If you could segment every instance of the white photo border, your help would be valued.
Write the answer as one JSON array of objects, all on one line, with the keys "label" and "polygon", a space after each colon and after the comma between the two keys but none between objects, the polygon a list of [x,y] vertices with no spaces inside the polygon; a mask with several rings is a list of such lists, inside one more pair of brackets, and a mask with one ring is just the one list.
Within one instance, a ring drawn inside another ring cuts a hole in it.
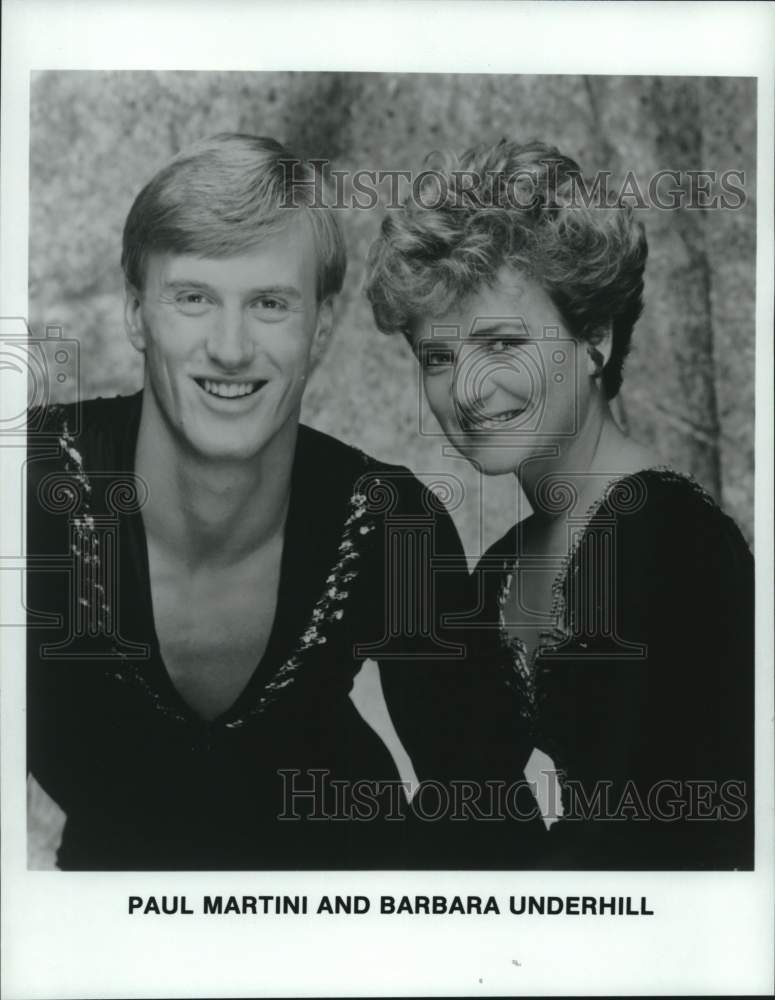
[{"label": "white photo border", "polygon": [[[773,242],[773,8],[768,4],[399,2],[174,2],[95,3],[73,0],[6,0],[3,11],[0,317],[4,323],[27,314],[29,91],[31,71],[53,69],[338,70],[752,76],[758,79],[756,443],[755,531],[757,566],[757,807],[755,872],[689,873],[538,872],[396,873],[71,873],[26,870],[23,629],[2,626],[2,929],[3,995],[10,998],[414,995],[717,994],[768,994],[773,987],[773,735],[770,713],[773,702],[771,588],[773,576]],[[637,920],[584,920],[565,917],[436,917],[363,915],[206,918],[199,915],[136,920],[127,915],[127,895],[243,894],[295,894],[412,894],[528,894],[646,896],[656,916]],[[0,447],[2,498],[0,554],[10,570],[21,551],[20,473],[24,450]],[[19,573],[0,573],[0,623],[14,622],[19,607]],[[1,394],[8,413],[23,410],[22,383],[10,379]]]}]

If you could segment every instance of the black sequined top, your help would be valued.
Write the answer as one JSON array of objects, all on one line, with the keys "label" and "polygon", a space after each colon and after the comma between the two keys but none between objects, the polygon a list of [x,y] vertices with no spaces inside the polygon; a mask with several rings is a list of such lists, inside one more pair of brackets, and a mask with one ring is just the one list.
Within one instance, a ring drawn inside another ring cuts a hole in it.
[{"label": "black sequined top", "polygon": [[[520,756],[506,702],[493,698],[483,672],[460,658],[461,636],[447,620],[469,604],[469,581],[457,532],[436,497],[405,469],[382,464],[319,432],[301,426],[295,455],[275,620],[265,653],[244,690],[224,714],[207,724],[182,701],[162,662],[153,621],[147,552],[141,510],[144,497],[132,473],[141,405],[141,394],[37,412],[30,423],[28,503],[28,768],[68,816],[57,863],[71,869],[182,869],[454,867],[498,864],[490,841],[444,834],[445,824],[414,824],[395,788],[360,786],[360,804],[336,799],[362,782],[397,782],[400,774],[384,743],[357,713],[349,696],[354,676],[367,656],[379,663],[386,706],[420,780],[515,772]],[[444,565],[431,582],[431,563]]]},{"label": "black sequined top", "polygon": [[545,801],[551,806],[553,787],[562,804],[562,817],[552,825],[531,866],[550,869],[724,869],[753,867],[754,655],[754,584],[752,556],[737,526],[692,479],[668,469],[656,467],[612,482],[589,511],[573,510],[573,497],[558,490],[554,501],[569,507],[569,554],[557,568],[552,618],[529,663],[517,623],[506,631],[504,612],[514,573],[529,571],[529,560],[520,560],[516,525],[486,553],[474,573],[486,608],[483,616],[500,644],[502,670],[534,747],[548,755],[557,773],[543,776]]}]

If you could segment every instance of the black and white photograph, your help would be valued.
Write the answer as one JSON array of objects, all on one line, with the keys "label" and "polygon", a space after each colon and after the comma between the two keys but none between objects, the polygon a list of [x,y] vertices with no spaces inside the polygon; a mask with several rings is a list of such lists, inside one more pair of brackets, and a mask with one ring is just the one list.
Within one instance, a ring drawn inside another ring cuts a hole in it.
[{"label": "black and white photograph", "polygon": [[[593,988],[656,993],[766,989],[773,970],[761,942],[772,878],[771,419],[772,195],[772,80],[758,63],[645,70],[586,59],[509,60],[491,37],[515,15],[604,21],[602,4],[374,4],[373,22],[445,35],[437,19],[465,12],[480,29],[475,58],[318,64],[262,57],[261,27],[295,23],[290,8],[257,4],[244,22],[257,36],[255,63],[111,58],[35,59],[12,79],[25,148],[4,153],[2,373],[10,388],[2,415],[4,713],[4,874],[16,880],[6,900],[9,996],[168,996],[566,993]],[[578,978],[572,967],[552,975],[551,954],[619,948],[622,963]],[[314,48],[315,18],[356,18],[353,5],[300,5],[299,37]],[[51,933],[72,935],[71,955],[61,941],[37,979],[28,961]],[[148,970],[109,957],[131,939],[157,954]],[[388,942],[408,959],[380,980],[368,968]],[[677,927],[701,958],[688,968],[674,948]],[[94,18],[84,52],[113,24],[109,8]],[[292,957],[307,934],[319,936],[309,963]],[[734,925],[735,962],[717,944]],[[219,978],[218,947],[229,952],[230,974]],[[90,968],[73,979],[79,946]],[[608,5],[621,20],[633,5]]]}]

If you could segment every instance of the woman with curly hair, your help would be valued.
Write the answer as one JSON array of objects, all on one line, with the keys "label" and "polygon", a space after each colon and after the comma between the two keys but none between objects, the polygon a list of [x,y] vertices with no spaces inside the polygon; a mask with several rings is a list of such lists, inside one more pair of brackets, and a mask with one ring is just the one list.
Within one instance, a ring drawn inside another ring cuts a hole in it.
[{"label": "woman with curly hair", "polygon": [[642,310],[647,240],[631,209],[600,201],[573,160],[542,142],[520,145],[505,140],[455,157],[433,154],[412,198],[388,215],[368,258],[367,292],[380,330],[404,333],[419,361],[428,403],[450,442],[486,476],[514,472],[528,507],[513,528],[484,555],[475,571],[483,610],[477,625],[493,638],[489,652],[501,662],[505,698],[512,697],[523,729],[516,733],[548,832],[537,854],[515,859],[515,867],[582,868],[743,868],[753,866],[753,571],[751,555],[736,525],[692,478],[670,468],[623,432],[612,411],[635,324]]}]

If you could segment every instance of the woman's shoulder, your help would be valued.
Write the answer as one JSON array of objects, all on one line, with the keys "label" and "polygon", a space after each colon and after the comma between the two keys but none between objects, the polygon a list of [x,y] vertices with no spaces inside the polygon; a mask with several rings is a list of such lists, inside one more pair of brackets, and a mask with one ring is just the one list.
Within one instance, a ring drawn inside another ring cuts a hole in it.
[{"label": "woman's shoulder", "polygon": [[[569,549],[563,563],[562,581],[567,588],[568,577],[597,577],[604,566],[616,567],[619,589],[627,582],[627,590],[643,594],[648,590],[667,599],[683,586],[691,586],[693,595],[701,599],[703,591],[741,588],[749,595],[753,585],[753,558],[747,542],[736,522],[693,477],[666,466],[653,466],[610,480],[589,508],[573,510],[569,523]],[[518,560],[518,525],[514,526],[489,547],[473,571],[490,597],[503,585],[504,575],[513,570]]]},{"label": "woman's shoulder", "polygon": [[621,627],[648,635],[650,644],[660,635],[673,644],[681,622],[688,636],[697,637],[702,622],[714,622],[714,628],[703,631],[707,638],[722,628],[737,632],[748,631],[753,605],[754,579],[752,554],[738,525],[694,478],[671,469],[661,467],[644,470],[612,483],[593,512],[569,560],[564,585],[567,603],[583,600],[590,587],[581,581],[593,581],[595,592],[615,594],[615,615]]},{"label": "woman's shoulder", "polygon": [[645,562],[671,563],[676,570],[682,563],[697,566],[731,559],[744,565],[752,561],[750,549],[740,529],[732,517],[728,515],[706,489],[691,476],[665,466],[658,466],[627,475],[611,483],[589,515],[587,533],[609,526],[614,532],[616,544],[631,558],[633,550],[640,549]]},{"label": "woman's shoulder", "polygon": [[601,495],[595,507],[617,514],[628,514],[643,511],[654,513],[669,507],[676,512],[686,511],[712,517],[719,515],[726,516],[710,492],[691,475],[666,465],[659,465],[644,468],[613,479]]}]

